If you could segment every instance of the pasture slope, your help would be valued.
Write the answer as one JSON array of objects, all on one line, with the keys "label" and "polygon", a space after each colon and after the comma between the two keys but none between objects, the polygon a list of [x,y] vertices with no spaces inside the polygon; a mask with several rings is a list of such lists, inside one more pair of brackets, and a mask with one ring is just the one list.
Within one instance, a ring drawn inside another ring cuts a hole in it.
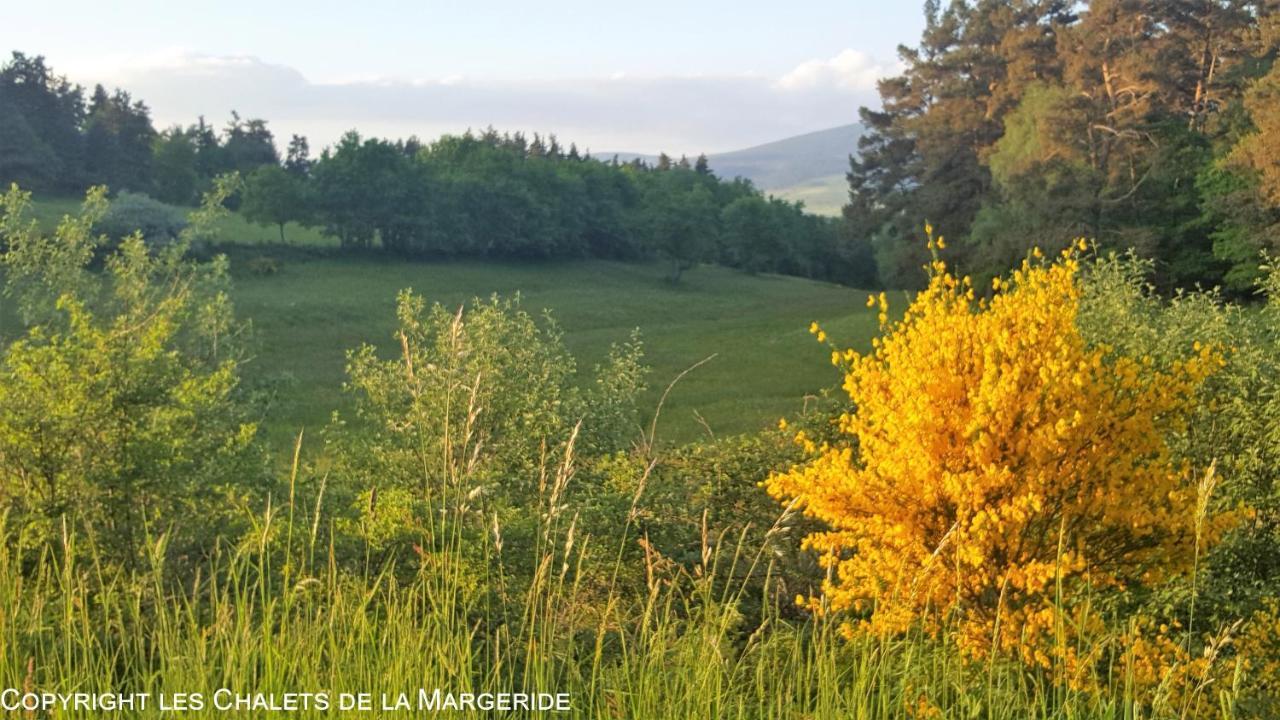
[{"label": "pasture slope", "polygon": [[[677,286],[665,281],[665,265],[591,260],[524,264],[471,261],[413,261],[374,255],[355,256],[335,253],[336,244],[313,229],[289,226],[286,247],[275,244],[277,229],[253,225],[234,214],[222,222],[219,251],[230,256],[237,316],[252,322],[255,352],[245,371],[247,382],[269,384],[277,396],[265,428],[273,439],[284,442],[302,428],[315,432],[346,402],[342,392],[346,351],[367,342],[393,353],[394,304],[397,292],[405,287],[452,308],[474,297],[520,294],[524,308],[532,313],[551,312],[583,372],[604,358],[611,344],[624,341],[638,327],[652,371],[642,410],[650,414],[667,384],[681,371],[714,353],[716,358],[688,375],[674,388],[663,409],[658,429],[659,439],[670,443],[755,430],[803,409],[805,397],[837,383],[829,352],[808,334],[809,323],[817,320],[837,342],[864,349],[877,326],[874,312],[866,310],[864,291],[790,277],[753,275],[714,266],[697,267]],[[47,226],[78,207],[75,200],[45,199],[36,203],[36,216]],[[280,268],[277,274],[261,275],[248,271],[252,260],[262,257],[274,259]]]}]

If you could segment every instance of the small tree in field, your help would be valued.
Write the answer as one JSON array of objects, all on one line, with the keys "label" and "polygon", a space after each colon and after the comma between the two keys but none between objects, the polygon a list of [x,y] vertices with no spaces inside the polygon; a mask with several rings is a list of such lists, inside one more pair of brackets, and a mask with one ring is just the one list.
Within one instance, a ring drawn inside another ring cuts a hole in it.
[{"label": "small tree in field", "polygon": [[698,186],[687,191],[666,187],[650,196],[654,199],[654,205],[649,211],[649,231],[660,254],[670,262],[671,272],[669,279],[672,283],[678,283],[686,270],[694,268],[699,263],[709,259],[714,248],[717,217],[713,198],[706,188]]},{"label": "small tree in field", "polygon": [[[818,446],[801,435],[813,457],[807,464],[770,478],[768,488],[777,499],[799,499],[808,514],[831,527],[805,538],[829,572],[820,598],[801,600],[816,611],[850,613],[845,629],[892,635],[915,627],[936,634],[948,616],[964,649],[974,657],[1005,651],[1035,665],[1072,660],[1070,643],[1055,642],[1080,590],[1134,590],[1187,570],[1215,533],[1216,523],[1197,523],[1198,493],[1187,468],[1174,459],[1165,438],[1184,424],[1197,386],[1221,361],[1208,347],[1186,347],[1187,358],[1162,374],[1149,361],[1086,345],[1075,324],[1079,299],[1077,248],[1050,264],[1028,260],[1007,280],[998,280],[991,300],[977,299],[969,281],[951,276],[940,261],[934,262],[931,281],[898,323],[887,323],[884,294],[879,299],[883,332],[869,355],[838,351],[832,358],[846,368],[844,387],[857,409],[841,417],[839,431],[850,443]],[[1083,612],[1066,624],[1083,633],[1096,621]]]},{"label": "small tree in field", "polygon": [[265,165],[255,170],[246,177],[242,192],[243,198],[240,210],[246,219],[261,225],[274,225],[278,227],[281,244],[286,242],[285,226],[288,222],[305,220],[307,208],[303,180],[277,165]]}]

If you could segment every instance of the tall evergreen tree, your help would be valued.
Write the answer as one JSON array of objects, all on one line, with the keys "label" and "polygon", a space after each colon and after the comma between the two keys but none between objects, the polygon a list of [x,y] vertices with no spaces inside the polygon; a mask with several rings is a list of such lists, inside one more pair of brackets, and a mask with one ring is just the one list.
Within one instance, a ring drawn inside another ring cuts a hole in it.
[{"label": "tall evergreen tree", "polygon": [[298,177],[304,177],[309,176],[313,162],[310,156],[309,142],[305,136],[293,134],[287,148],[284,164],[284,168],[292,174]]},{"label": "tall evergreen tree", "polygon": [[142,101],[134,101],[128,92],[119,89],[110,94],[99,84],[94,90],[88,112],[85,136],[85,167],[88,181],[92,184],[106,184],[114,190],[128,190],[139,192],[150,190],[152,183],[152,151],[157,134],[151,123],[149,109]]},{"label": "tall evergreen tree", "polygon": [[0,67],[0,136],[16,154],[0,160],[0,168],[9,167],[11,175],[0,177],[0,181],[31,180],[64,190],[78,190],[83,182],[83,139],[81,131],[85,116],[85,106],[82,89],[61,76],[55,75],[42,56],[29,56],[15,51],[8,62]]}]

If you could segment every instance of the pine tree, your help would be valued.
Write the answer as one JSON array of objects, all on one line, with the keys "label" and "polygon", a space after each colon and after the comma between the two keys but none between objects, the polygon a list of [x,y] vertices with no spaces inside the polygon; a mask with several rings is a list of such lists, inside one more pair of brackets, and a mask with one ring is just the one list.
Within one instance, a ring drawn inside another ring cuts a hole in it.
[{"label": "pine tree", "polygon": [[8,62],[0,66],[0,107],[8,111],[0,114],[0,131],[26,159],[14,156],[12,161],[0,160],[0,165],[34,168],[34,172],[0,179],[5,180],[43,178],[38,181],[66,191],[83,189],[83,137],[81,131],[86,112],[82,88],[53,73],[42,56],[31,57],[15,51]]},{"label": "pine tree", "polygon": [[695,172],[701,175],[711,175],[708,158],[705,154],[699,154],[695,162],[694,167]]},{"label": "pine tree", "polygon": [[305,136],[294,134],[291,138],[286,153],[284,168],[297,177],[306,177],[310,173],[312,165],[308,141]]}]

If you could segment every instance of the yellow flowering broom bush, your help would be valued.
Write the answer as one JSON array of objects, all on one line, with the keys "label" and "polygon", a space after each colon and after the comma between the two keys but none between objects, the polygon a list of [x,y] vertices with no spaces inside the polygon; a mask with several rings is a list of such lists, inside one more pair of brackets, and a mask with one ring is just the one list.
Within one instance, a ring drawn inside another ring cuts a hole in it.
[{"label": "yellow flowering broom bush", "polygon": [[830,527],[803,540],[828,571],[819,597],[797,599],[818,613],[841,613],[845,632],[899,633],[915,627],[934,634],[949,626],[969,657],[985,657],[993,649],[1037,666],[1074,659],[1062,634],[1087,632],[1097,616],[1070,600],[1080,589],[1134,589],[1186,571],[1219,530],[1220,522],[1197,520],[1198,499],[1190,468],[1174,459],[1165,439],[1184,426],[1197,387],[1221,362],[1210,347],[1187,347],[1187,359],[1160,373],[1150,361],[1087,345],[1076,328],[1080,243],[1049,263],[1037,252],[1007,279],[996,280],[991,299],[978,299],[968,278],[957,278],[935,259],[928,287],[914,299],[902,320],[889,323],[884,295],[869,302],[880,305],[882,332],[869,354],[836,351],[832,359],[845,369],[844,386],[856,409],[840,417],[839,434],[850,442],[818,445],[801,433],[812,459],[767,481],[769,493],[783,501],[797,500],[808,514]]}]

